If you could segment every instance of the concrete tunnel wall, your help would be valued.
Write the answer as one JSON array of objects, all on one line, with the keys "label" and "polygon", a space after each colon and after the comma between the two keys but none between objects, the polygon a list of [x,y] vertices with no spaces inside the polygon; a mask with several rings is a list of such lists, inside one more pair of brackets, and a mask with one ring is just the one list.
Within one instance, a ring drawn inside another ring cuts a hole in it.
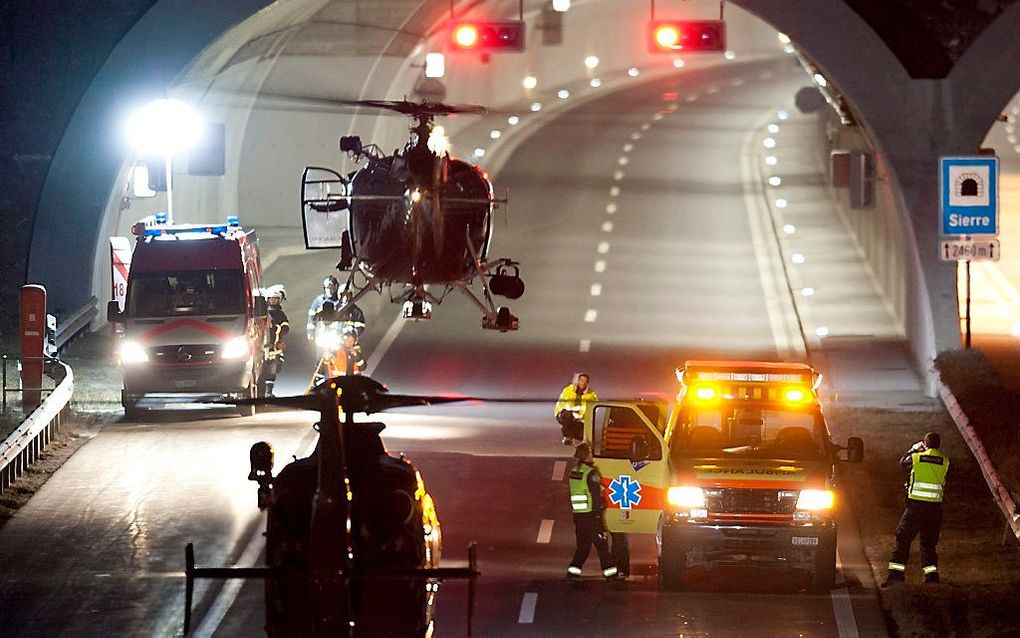
[{"label": "concrete tunnel wall", "polygon": [[[215,103],[217,85],[226,81],[254,91],[316,86],[327,90],[316,95],[401,98],[408,94],[420,70],[411,67],[428,50],[425,46],[404,57],[371,56],[345,59],[315,59],[319,66],[278,54],[286,50],[286,38],[280,37],[276,54],[251,59],[218,74],[217,64],[240,48],[235,39],[254,24],[272,25],[283,17],[293,22],[330,3],[321,1],[277,4],[241,23],[198,58],[173,93],[203,92],[200,104],[213,106],[228,126],[228,175],[222,178],[180,178],[175,189],[175,210],[195,210],[196,220],[222,217],[225,211],[239,210],[248,225],[297,223],[297,182],[301,166],[316,163],[343,168],[334,150],[337,135],[353,131],[389,150],[403,141],[406,130],[392,118],[377,118],[371,134],[364,133],[365,116],[290,113]],[[122,150],[107,142],[95,166],[81,167],[78,159],[96,138],[95,129],[114,130],[111,113],[119,112],[113,94],[139,84],[148,87],[146,98],[153,98],[175,64],[180,68],[227,26],[263,8],[264,2],[233,3],[210,19],[207,6],[194,0],[165,0],[157,4],[122,41],[89,89],[54,159],[40,205],[30,264],[30,279],[49,286],[54,307],[72,308],[92,290],[108,299],[106,235],[146,212],[138,204],[118,221],[117,211],[125,176]],[[1001,16],[957,66],[972,59],[966,74],[954,71],[955,81],[911,81],[866,24],[842,4],[802,14],[785,14],[776,3],[740,0],[739,4],[786,31],[833,79],[860,115],[898,180],[901,224],[919,241],[934,240],[918,223],[933,206],[922,201],[931,191],[930,166],[914,157],[920,149],[928,157],[948,147],[954,152],[972,152],[983,137],[992,116],[1014,93],[1015,82],[980,103],[972,100],[975,83],[985,92],[989,73],[1002,73],[1003,65],[981,64],[990,58],[1016,61],[1017,6]],[[558,56],[539,57],[533,14],[529,14],[529,50],[521,55],[493,56],[488,81],[458,81],[458,74],[473,63],[449,58],[447,100],[503,105],[529,98],[517,82],[503,82],[502,77],[522,77],[527,70],[541,79],[537,93],[550,86],[584,81],[589,73],[579,62],[593,52],[603,60],[598,73],[609,76],[630,66],[664,61],[647,55],[642,38],[618,38],[612,51],[592,51],[592,46],[604,42],[604,24],[623,24],[636,17],[615,2],[578,3],[566,17],[564,44],[556,50]],[[919,369],[939,350],[958,346],[954,271],[914,245],[908,245],[907,330]],[[747,15],[729,5],[727,16],[731,44],[739,55],[768,49],[769,31],[754,23],[741,33]],[[898,126],[919,110],[941,116],[927,126]],[[933,139],[933,130],[948,123],[957,125],[950,140]],[[683,6],[703,17],[709,3],[688,3]],[[65,263],[94,263],[90,278],[88,269],[66,269]],[[167,43],[156,54],[149,43],[156,37]],[[140,83],[146,72],[162,68],[163,72]],[[96,206],[99,192],[114,204]],[[443,37],[438,24],[432,28],[432,40]],[[201,23],[180,18],[201,14]],[[62,254],[61,265],[53,264],[52,254]],[[177,29],[168,34],[165,25],[172,20]],[[97,211],[103,211],[104,224],[97,224]],[[842,37],[832,37],[836,24]],[[177,220],[190,221],[181,211]],[[561,61],[575,59],[574,67]]]}]

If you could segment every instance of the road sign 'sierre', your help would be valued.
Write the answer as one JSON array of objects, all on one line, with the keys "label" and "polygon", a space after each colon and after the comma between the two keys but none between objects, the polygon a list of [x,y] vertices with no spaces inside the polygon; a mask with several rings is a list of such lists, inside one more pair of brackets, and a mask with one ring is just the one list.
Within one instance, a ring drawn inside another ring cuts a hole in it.
[{"label": "road sign 'sierre'", "polygon": [[971,157],[940,157],[940,234],[947,238],[970,236],[994,236],[998,234],[998,158],[983,156]]}]

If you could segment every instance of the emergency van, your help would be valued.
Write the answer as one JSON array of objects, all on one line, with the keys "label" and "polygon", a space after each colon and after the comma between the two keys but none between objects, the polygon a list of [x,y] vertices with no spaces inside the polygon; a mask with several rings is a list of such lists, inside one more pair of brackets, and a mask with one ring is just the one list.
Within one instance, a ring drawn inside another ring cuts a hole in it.
[{"label": "emergency van", "polygon": [[860,462],[863,458],[863,440],[850,436],[846,448],[832,443],[816,392],[821,375],[806,364],[756,362],[690,361],[676,371],[680,387],[675,401],[598,401],[590,406],[584,418],[585,440],[591,445],[604,488],[606,529],[615,533],[657,534],[660,586],[679,590],[687,570],[725,565],[766,565],[808,572],[814,591],[830,590],[835,580],[837,525],[834,469],[838,461]]},{"label": "emergency van", "polygon": [[[118,276],[126,281],[123,298],[108,302],[107,319],[117,325],[116,354],[124,376],[122,401],[127,417],[136,417],[141,407],[206,399],[257,397],[267,319],[266,300],[260,296],[261,279],[258,243],[254,231],[243,231],[236,217],[229,217],[224,225],[168,224],[162,213],[147,223],[141,221],[131,229],[136,239],[130,256],[123,253],[124,240],[111,241],[116,296]],[[254,414],[254,406],[240,406],[241,415]]]}]

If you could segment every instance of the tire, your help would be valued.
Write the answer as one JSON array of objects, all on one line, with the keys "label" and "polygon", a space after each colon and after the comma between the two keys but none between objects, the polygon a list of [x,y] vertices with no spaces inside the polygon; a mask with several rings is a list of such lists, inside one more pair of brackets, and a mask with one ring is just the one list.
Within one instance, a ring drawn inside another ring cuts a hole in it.
[{"label": "tire", "polygon": [[663,543],[661,554],[658,561],[658,575],[660,588],[665,590],[678,591],[682,589],[683,576],[686,565],[686,549],[680,546],[676,546]]},{"label": "tire", "polygon": [[835,536],[828,543],[823,542],[823,546],[816,550],[814,557],[814,564],[812,572],[812,591],[819,593],[824,593],[830,591],[835,586],[836,572],[836,547]]}]

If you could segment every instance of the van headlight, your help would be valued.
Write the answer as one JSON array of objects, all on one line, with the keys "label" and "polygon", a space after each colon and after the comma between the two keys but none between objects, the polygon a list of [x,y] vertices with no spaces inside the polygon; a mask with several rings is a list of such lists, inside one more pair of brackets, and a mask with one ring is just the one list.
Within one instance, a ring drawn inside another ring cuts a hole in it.
[{"label": "van headlight", "polygon": [[806,489],[800,491],[796,507],[797,510],[815,511],[830,510],[834,507],[834,492],[830,490]]},{"label": "van headlight", "polygon": [[131,340],[123,340],[119,347],[119,353],[120,361],[124,364],[132,364],[145,363],[149,361],[148,355],[145,349],[139,342]]},{"label": "van headlight", "polygon": [[221,352],[221,359],[240,359],[246,357],[249,353],[248,342],[246,336],[240,336],[232,339],[225,344]]},{"label": "van headlight", "polygon": [[668,489],[667,496],[668,503],[678,508],[690,509],[706,507],[704,491],[702,488],[694,486],[672,486]]}]

